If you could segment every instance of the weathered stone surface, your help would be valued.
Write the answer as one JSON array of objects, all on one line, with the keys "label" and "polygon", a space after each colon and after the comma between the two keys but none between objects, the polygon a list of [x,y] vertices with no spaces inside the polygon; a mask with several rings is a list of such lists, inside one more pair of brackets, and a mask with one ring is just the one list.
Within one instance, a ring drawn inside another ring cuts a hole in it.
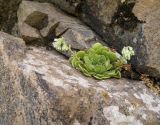
[{"label": "weathered stone surface", "polygon": [[146,55],[145,59],[142,55],[141,57],[144,61],[144,65],[146,66],[146,69],[140,69],[147,73],[157,77],[160,78],[160,20],[160,1],[158,0],[151,0],[147,1],[143,0],[138,0],[134,8],[133,9],[134,14],[141,20],[142,20],[145,22],[142,27],[142,35],[144,38],[144,48],[146,51],[145,53]]},{"label": "weathered stone surface", "polygon": [[[45,37],[47,36],[50,37],[61,37],[63,36],[70,45],[75,49],[84,49],[89,47],[91,47],[89,46],[96,42],[95,41],[99,40],[99,38],[89,27],[85,26],[82,22],[75,18],[67,15],[50,4],[46,3],[42,3],[27,1],[23,1],[20,6],[20,10],[17,12],[19,12],[18,17],[20,21],[19,21],[20,23],[24,21],[27,17],[26,18],[27,14],[25,13],[34,13],[34,11],[45,14],[48,16],[48,20],[49,22],[47,27],[43,28],[40,32],[44,38]],[[50,39],[53,40],[53,39],[54,38]],[[30,8],[29,10],[27,9]]]},{"label": "weathered stone surface", "polygon": [[[134,0],[127,0],[123,3],[117,0],[99,0],[95,2],[94,0],[87,0],[84,2],[74,1],[67,1],[71,3],[70,7],[74,5],[78,13],[76,13],[82,20],[90,26],[106,41],[108,45],[113,47],[120,52],[124,46],[128,46],[129,45],[133,47],[137,55],[131,61],[134,66],[139,72],[144,73],[157,78],[160,79],[160,48],[159,50],[160,44],[159,39],[160,39],[159,35],[160,29],[159,31],[160,22],[159,24],[160,7],[159,9],[160,4],[159,0],[151,0],[147,1],[143,0],[137,0],[136,4]],[[59,6],[64,7],[60,3]],[[141,21],[147,22],[143,24]],[[133,8],[133,13],[132,11]]]},{"label": "weathered stone surface", "polygon": [[[87,11],[84,13],[88,13],[86,12],[91,9],[93,11],[92,15],[96,16],[99,18],[104,20],[108,22],[109,20],[110,22],[111,18],[116,11],[120,2],[120,0],[97,0],[99,1],[88,0],[85,2],[81,0],[31,0],[29,1],[34,1],[45,2],[52,3],[54,4],[63,10],[67,11],[69,13],[74,15],[78,15],[79,12],[82,12],[82,9]],[[8,30],[12,30],[11,29],[16,21],[16,12],[18,8],[19,4],[22,0],[0,0],[0,2],[1,10],[0,8],[2,20],[1,21],[1,26],[5,28],[4,29]],[[85,6],[89,6],[91,8],[85,8]],[[7,28],[6,22],[9,26]],[[100,10],[102,12],[99,12],[99,8]],[[9,19],[7,22],[5,21],[8,19]]]},{"label": "weathered stone surface", "polygon": [[[148,74],[154,77],[160,78],[160,72],[159,66],[160,68],[159,55],[159,38],[158,33],[159,35],[159,11],[160,13],[159,6],[159,0],[151,0],[147,1],[143,0],[135,3],[135,0],[128,0],[122,4],[122,1],[116,0],[100,0],[96,1],[92,0],[81,1],[77,0],[75,1],[69,0],[64,2],[57,0],[52,0],[49,2],[56,4],[62,9],[68,12],[78,16],[86,23],[94,29],[107,43],[109,45],[113,47],[119,51],[125,46],[129,45],[133,47],[136,52],[136,57],[132,60],[132,64],[136,67],[137,71]],[[146,21],[146,23],[140,23],[139,20]],[[134,8],[134,15],[132,12],[133,6]],[[43,2],[43,0],[40,1]],[[135,8],[134,5],[135,4]]]},{"label": "weathered stone surface", "polygon": [[0,57],[2,62],[4,57],[5,58],[4,63],[6,63],[7,66],[9,64],[7,63],[13,62],[13,63],[21,60],[24,56],[24,52],[26,47],[23,40],[19,38],[11,36],[11,35],[1,32],[0,33]]},{"label": "weathered stone surface", "polygon": [[61,9],[68,12],[69,13],[73,15],[77,15],[75,14],[76,10],[76,7],[79,6],[77,5],[81,3],[81,0],[28,0],[30,1],[34,1],[43,2],[55,4],[57,6]]},{"label": "weathered stone surface", "polygon": [[42,48],[31,47],[30,49],[25,49],[24,41],[1,32],[0,36],[0,93],[1,97],[0,102],[0,124],[5,125],[70,125],[117,125],[121,124],[134,125],[160,125],[160,97],[151,92],[141,81],[133,81],[125,79],[117,80],[115,79],[99,81],[84,76],[80,73],[72,68],[67,60],[56,52],[47,51]]},{"label": "weathered stone surface", "polygon": [[[117,11],[120,4],[121,3],[120,0],[85,0],[87,1],[83,4],[85,5],[81,5],[81,9],[83,9],[84,6],[87,10],[80,10],[78,11],[83,11],[79,13],[82,13],[82,17],[84,12],[84,17],[85,15],[92,16],[94,17],[92,18],[97,18],[95,19],[105,23],[106,24],[111,24],[112,19],[114,15]],[[88,20],[90,18],[89,16]],[[94,21],[93,19],[92,21]]]},{"label": "weathered stone surface", "polygon": [[120,6],[121,0],[84,0],[86,1],[80,0],[49,0],[37,0],[35,1],[43,2],[47,2],[52,3],[56,5],[63,10],[68,12],[69,13],[75,15],[84,14],[90,14],[90,16],[95,17],[99,20],[105,22],[106,24],[110,24],[112,19],[112,18],[117,11],[119,4]]},{"label": "weathered stone surface", "polygon": [[17,26],[19,27],[18,31],[19,29],[19,34],[24,40],[25,41],[27,42],[25,43],[33,43],[35,41],[37,44],[42,42],[42,39],[40,35],[38,30],[32,27],[25,23],[22,23],[24,24]]},{"label": "weathered stone surface", "polygon": [[[135,48],[136,54],[135,58],[132,61],[132,63],[137,70],[142,73],[146,73],[150,75],[155,77],[160,78],[159,59],[159,43],[159,39],[158,35],[159,31],[159,2],[158,0],[150,0],[146,2],[144,0],[137,2],[133,10],[134,14],[132,13],[132,9],[134,5],[135,0],[126,0],[130,4],[122,7],[122,4],[120,0],[97,0],[99,1],[89,0],[84,1],[78,0],[33,0],[35,1],[52,3],[58,6],[69,13],[79,16],[81,19],[89,25],[107,42],[107,44],[113,47],[119,51],[121,51],[122,47],[129,45]],[[1,16],[0,23],[2,30],[10,32],[11,29],[16,20],[15,14],[17,10],[19,4],[22,0],[15,0],[14,2],[10,0],[0,0],[0,11]],[[129,18],[127,15],[134,15],[141,20],[146,21],[146,23],[141,23],[137,22],[136,18],[132,19],[131,23],[124,20]],[[119,22],[117,24],[117,18],[124,18]],[[50,28],[45,28],[49,31],[51,31]],[[70,32],[71,34],[75,34],[71,31]],[[114,20],[116,23],[111,22]],[[127,9],[128,13],[125,13]],[[73,37],[72,40],[76,40]],[[116,14],[116,19],[114,18]],[[62,31],[64,30],[59,30]]]},{"label": "weathered stone surface", "polygon": [[49,38],[53,40],[56,36],[55,29],[59,26],[59,22],[58,22],[53,19],[54,20],[49,21],[48,25],[44,28],[41,30],[40,31],[41,35],[45,38]]},{"label": "weathered stone surface", "polygon": [[[41,13],[43,12],[34,11],[34,12],[27,16],[26,21],[25,19],[25,23],[26,23],[31,26],[35,28],[40,30],[41,29],[47,26],[48,22],[48,18],[47,14]],[[21,11],[20,9],[19,11]]]},{"label": "weathered stone surface", "polygon": [[42,12],[36,10],[38,9],[35,7],[36,8],[32,7],[26,7],[26,4],[20,4],[17,14],[18,18],[18,21],[19,25],[25,22],[26,23],[31,26],[35,28],[40,30],[41,29],[47,26],[48,22],[48,15]]},{"label": "weathered stone surface", "polygon": [[2,30],[6,32],[11,32],[12,28],[13,27],[15,22],[16,22],[16,17],[17,19],[16,15],[19,4],[20,4],[21,0],[0,0],[0,28],[1,32]]}]

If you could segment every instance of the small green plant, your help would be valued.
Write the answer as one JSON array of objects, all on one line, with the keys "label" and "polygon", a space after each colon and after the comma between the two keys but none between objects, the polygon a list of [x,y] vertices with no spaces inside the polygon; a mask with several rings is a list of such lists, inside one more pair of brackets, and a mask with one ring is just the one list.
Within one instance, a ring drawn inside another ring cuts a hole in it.
[{"label": "small green plant", "polygon": [[72,58],[71,56],[70,61],[73,67],[80,71],[87,76],[92,76],[96,78],[97,79],[105,79],[113,77],[116,78],[121,78],[121,74],[120,72],[121,68],[115,63],[120,59],[117,58],[116,53],[112,52],[109,48],[105,47],[99,43],[97,43],[93,45],[92,48],[91,48],[86,51],[80,51],[72,55]]},{"label": "small green plant", "polygon": [[84,51],[79,51],[75,53],[73,53],[70,46],[66,44],[64,38],[60,38],[55,40],[55,43],[53,43],[54,48],[59,51],[70,51],[72,54],[70,58],[70,62],[73,67],[78,70],[82,72],[84,75],[98,79],[116,78],[121,78],[121,71],[124,65],[127,64],[127,60],[130,60],[131,56],[134,55],[134,51],[133,51],[132,47],[124,47],[124,49],[122,51],[122,56],[119,54],[113,51],[109,48],[99,43],[95,43],[92,47]]}]

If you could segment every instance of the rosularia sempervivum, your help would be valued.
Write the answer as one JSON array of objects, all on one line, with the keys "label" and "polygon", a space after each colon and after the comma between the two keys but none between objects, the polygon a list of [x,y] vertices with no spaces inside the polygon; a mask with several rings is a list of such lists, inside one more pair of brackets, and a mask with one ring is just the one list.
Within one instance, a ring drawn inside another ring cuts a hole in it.
[{"label": "rosularia sempervivum", "polygon": [[96,78],[97,79],[117,78],[121,78],[121,70],[122,66],[125,62],[124,61],[121,57],[118,58],[117,54],[107,47],[106,47],[99,43],[95,43],[91,48],[85,51],[80,51],[74,54],[70,57],[70,61],[73,67],[80,71],[85,75],[90,77],[92,76]]}]

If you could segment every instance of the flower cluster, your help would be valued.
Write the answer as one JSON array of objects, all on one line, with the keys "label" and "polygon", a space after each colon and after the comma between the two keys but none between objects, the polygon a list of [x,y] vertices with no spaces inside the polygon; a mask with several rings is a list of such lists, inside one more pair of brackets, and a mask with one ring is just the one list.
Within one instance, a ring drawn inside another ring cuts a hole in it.
[{"label": "flower cluster", "polygon": [[58,51],[63,51],[61,52],[65,51],[69,51],[71,47],[68,45],[67,44],[65,41],[64,37],[56,39],[55,39],[53,43],[52,43],[54,48]]}]

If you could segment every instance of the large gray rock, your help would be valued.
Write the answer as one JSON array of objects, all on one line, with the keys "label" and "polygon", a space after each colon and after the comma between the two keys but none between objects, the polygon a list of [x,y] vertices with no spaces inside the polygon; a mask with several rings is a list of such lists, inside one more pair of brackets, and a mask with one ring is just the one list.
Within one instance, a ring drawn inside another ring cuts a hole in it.
[{"label": "large gray rock", "polygon": [[[20,28],[25,28],[21,25],[24,23],[27,23],[26,19],[30,21],[27,21],[32,23],[29,25],[33,27],[32,22],[32,18],[33,19],[38,19],[42,20],[39,18],[36,17],[38,16],[34,13],[40,13],[44,15],[47,15],[48,19],[48,25],[42,29],[40,31],[41,36],[45,38],[47,37],[53,41],[54,37],[64,37],[69,44],[75,49],[84,49],[89,47],[95,42],[100,40],[98,36],[88,27],[80,21],[74,17],[67,15],[52,5],[47,3],[42,3],[27,1],[23,1],[20,6],[19,10],[18,11],[18,23]],[[23,32],[20,32],[22,35],[23,37]],[[34,22],[41,22],[39,21],[33,21]],[[32,34],[31,33],[27,33],[30,34],[32,37]],[[33,24],[36,25],[36,24],[37,23]],[[33,16],[36,15],[35,17]],[[38,24],[39,27],[39,23]]]},{"label": "large gray rock", "polygon": [[97,17],[95,18],[106,23],[111,23],[112,18],[117,11],[118,8],[121,2],[121,0],[84,0],[86,1],[80,0],[37,0],[35,1],[43,2],[47,2],[55,4],[57,6],[63,10],[71,14],[79,16],[79,14],[85,15],[86,14],[90,14],[90,16],[91,17],[87,18],[91,20],[92,17]]},{"label": "large gray rock", "polygon": [[26,43],[26,44],[30,43],[28,44],[35,42],[36,44],[41,43],[42,43],[42,39],[40,34],[38,30],[32,27],[25,23],[24,23],[20,25],[18,25],[18,30],[19,34],[23,39]]},{"label": "large gray rock", "polygon": [[42,48],[38,48],[34,47],[27,49],[26,48],[23,40],[11,36],[4,33],[0,32],[0,93],[1,97],[0,102],[0,124],[3,125],[118,125],[122,124],[133,125],[160,125],[160,97],[151,92],[144,84],[143,82],[124,79],[118,80],[114,79],[98,81],[84,76],[70,66],[69,61],[54,51],[49,51],[49,52]]},{"label": "large gray rock", "polygon": [[141,64],[146,66],[145,69],[139,69],[142,70],[142,71],[157,77],[160,78],[160,20],[160,1],[158,0],[151,0],[147,1],[143,0],[138,0],[134,8],[133,9],[134,14],[141,20],[145,21],[145,22],[142,26],[142,34],[144,38],[144,45],[141,51],[145,50],[145,55],[140,57],[143,61],[145,63]]},{"label": "large gray rock", "polygon": [[[18,23],[19,25],[25,22],[26,23],[31,26],[35,28],[40,30],[41,29],[47,26],[48,22],[48,15],[45,13],[38,11],[37,12],[37,7],[39,6],[33,7],[28,7],[28,8],[24,5],[26,4],[20,4],[17,14],[18,18]],[[38,8],[41,9],[43,8]]]},{"label": "large gray rock", "polygon": [[29,24],[30,26],[35,27],[35,28],[40,30],[41,29],[47,26],[48,24],[48,18],[47,14],[41,12],[35,11],[34,12],[27,16],[25,15],[27,17],[25,21],[25,23]]},{"label": "large gray rock", "polygon": [[[132,63],[136,68],[139,72],[148,74],[152,76],[156,77],[160,79],[159,58],[159,36],[157,35],[159,32],[159,1],[157,0],[141,1],[136,3],[132,14],[132,9],[136,0],[126,0],[129,4],[122,6],[121,0],[97,0],[99,1],[89,0],[84,1],[78,0],[33,0],[35,1],[52,3],[58,6],[67,12],[80,17],[80,18],[94,29],[108,44],[113,47],[119,51],[125,46],[129,45],[133,47],[136,52],[136,56],[132,61]],[[1,17],[0,22],[0,26],[2,30],[10,32],[16,20],[16,12],[18,7],[21,0],[17,0],[13,1],[11,0],[5,1],[7,0],[0,0],[0,13]],[[129,18],[124,15],[132,15],[131,22],[125,20]],[[143,21],[147,23],[139,23],[139,22],[136,17]],[[127,9],[128,13],[126,14],[125,8]],[[46,30],[50,31],[50,28],[46,28]],[[47,34],[46,31],[43,30],[43,33]],[[71,31],[68,31],[72,34],[75,34]],[[66,35],[69,36],[74,36],[72,35]],[[75,40],[73,37],[72,40]],[[50,26],[53,27],[55,26]],[[62,31],[64,30],[59,30]]]},{"label": "large gray rock", "polygon": [[[3,31],[11,33],[12,29],[14,26],[16,22],[17,18],[17,11],[19,7],[19,4],[23,1],[21,0],[0,0],[0,30]],[[47,1],[50,2],[50,0]],[[36,1],[38,0],[33,0]],[[45,3],[45,0],[44,1]]]}]

